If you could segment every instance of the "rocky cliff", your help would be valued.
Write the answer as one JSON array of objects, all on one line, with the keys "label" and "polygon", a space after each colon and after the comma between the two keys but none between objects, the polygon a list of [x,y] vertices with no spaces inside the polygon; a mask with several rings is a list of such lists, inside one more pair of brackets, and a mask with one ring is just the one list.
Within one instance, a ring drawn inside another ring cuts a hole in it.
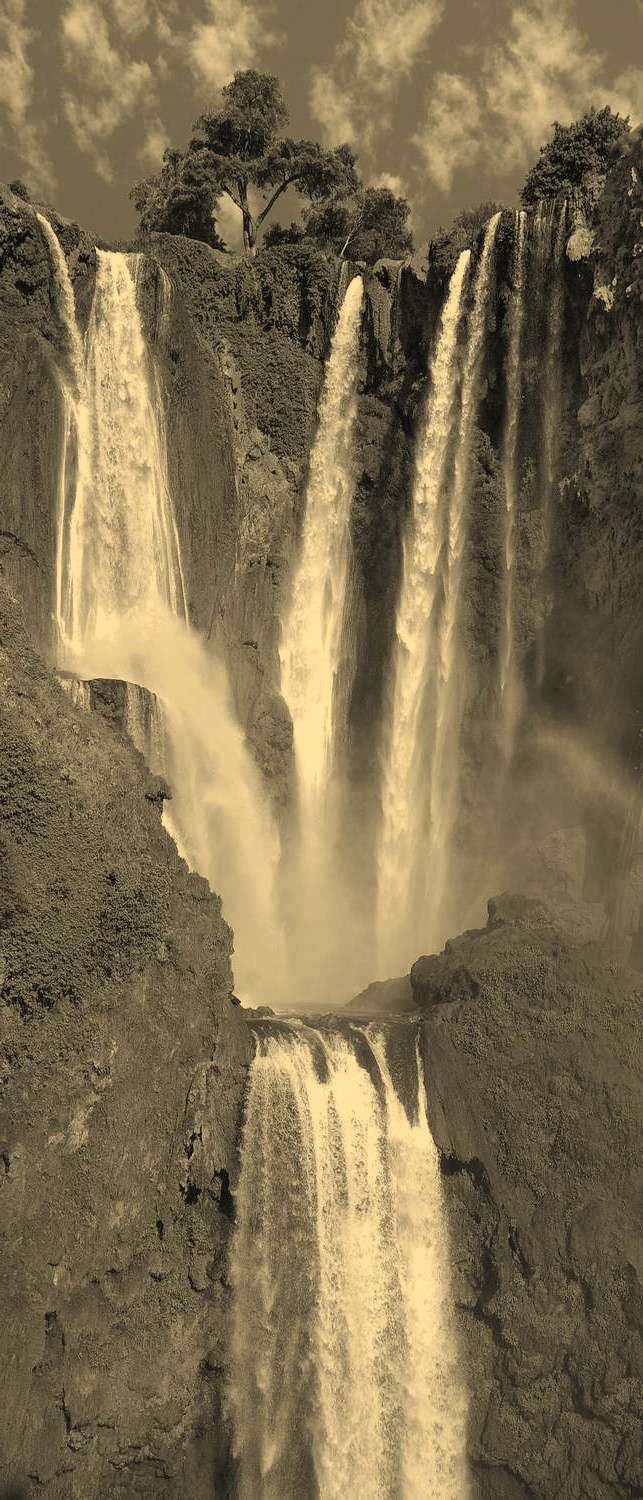
[{"label": "rocky cliff", "polygon": [[190,875],[160,823],[164,789],[108,718],[82,713],[35,654],[12,600],[0,595],[0,1136],[3,1430],[0,1442],[0,1474],[18,1496],[39,1492],[55,1500],[124,1495],[209,1497],[226,1458],[224,1426],[218,1421],[228,1299],[225,1272],[242,1094],[250,1043],[241,1013],[231,1002],[231,934],[205,881]]},{"label": "rocky cliff", "polygon": [[431,1126],[440,1151],[454,1247],[453,1269],[465,1358],[473,1373],[470,1444],[476,1500],[611,1500],[639,1495],[642,1476],[639,1419],[643,1377],[640,1349],[643,1291],[638,1224],[640,1197],[640,1081],[635,1067],[640,1029],[641,987],[632,973],[610,964],[594,945],[573,943],[552,912],[535,900],[505,897],[489,903],[488,926],[450,942],[443,955],[418,960],[412,971],[409,1007],[422,1015]]},{"label": "rocky cliff", "polygon": [[[230,938],[216,897],[182,865],[160,822],[164,793],[120,734],[117,713],[83,715],[34,653],[29,635],[53,658],[53,586],[62,419],[58,377],[68,358],[45,241],[30,206],[4,193],[0,213],[0,571],[25,610],[28,634],[4,594],[0,610],[1,724],[0,959],[3,1075],[0,1187],[10,1232],[2,1263],[10,1362],[2,1479],[55,1498],[128,1494],[206,1497],[226,1468],[225,1427],[217,1420],[226,1325],[225,1266],[248,1035],[231,997]],[[525,722],[520,773],[531,788],[504,830],[530,893],[552,892],[559,922],[540,907],[495,910],[488,930],[467,934],[440,959],[422,960],[408,983],[386,992],[386,1004],[423,1013],[430,1103],[454,1229],[461,1322],[476,1393],[471,1443],[479,1500],[604,1500],[638,1493],[632,1410],[632,1327],[640,1293],[634,1250],[634,981],[586,943],[613,915],[621,952],[633,953],[635,905],[616,901],[625,857],[637,861],[629,770],[635,755],[641,534],[635,499],[637,481],[639,190],[633,139],[565,261],[566,315],[556,539],[545,590],[533,586],[541,540],[537,488],[538,320],[531,326],[526,373],[519,527],[524,565],[518,581],[520,657],[535,705]],[[278,624],[299,532],[317,406],[342,268],[306,246],[261,252],[252,268],[195,242],[159,235],[146,248],[138,282],[147,335],[157,363],[192,624],[227,656],[238,710],[277,807],[285,814],[293,791],[292,728],[278,689]],[[360,367],[351,581],[355,663],[344,768],[361,831],[348,856],[364,866],[377,821],[381,746],[401,559],[429,350],[444,282],[384,261],[366,275],[366,311]],[[494,760],[490,682],[497,671],[498,583],[502,562],[499,460],[511,224],[502,225],[475,464],[466,595],[472,679],[462,799],[462,858],[477,891],[476,860],[487,866]],[[90,236],[51,215],[69,263],[81,330],[89,318],[96,256]],[[543,761],[542,720],[552,732],[581,734],[562,787],[554,751],[546,791],[526,774]],[[617,794],[579,773],[590,736]],[[546,635],[548,667],[539,686],[535,645]]]}]

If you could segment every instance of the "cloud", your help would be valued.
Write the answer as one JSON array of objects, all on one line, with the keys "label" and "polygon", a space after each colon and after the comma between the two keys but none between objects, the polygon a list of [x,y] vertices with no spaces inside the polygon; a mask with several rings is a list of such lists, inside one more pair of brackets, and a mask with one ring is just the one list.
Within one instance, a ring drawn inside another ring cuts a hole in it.
[{"label": "cloud", "polygon": [[640,124],[643,119],[643,69],[634,65],[626,69],[616,77],[608,93],[607,100],[613,108],[623,115],[629,115],[633,126]]},{"label": "cloud", "polygon": [[393,93],[402,78],[410,73],[431,33],[442,18],[444,7],[443,0],[359,0],[347,26],[347,36],[342,48],[350,64],[355,67],[359,78],[368,81],[375,91],[386,94]]},{"label": "cloud", "polygon": [[204,81],[213,88],[219,89],[232,78],[235,71],[248,68],[254,63],[261,50],[273,44],[276,39],[267,28],[265,7],[250,0],[206,0],[208,19],[195,23],[188,39],[188,52],[191,63]]},{"label": "cloud", "polygon": [[357,135],[357,128],[354,116],[354,103],[349,91],[341,87],[336,81],[331,71],[317,68],[312,71],[310,106],[312,115],[322,127],[326,140],[334,145],[346,143],[354,145]]},{"label": "cloud", "polygon": [[400,175],[384,172],[370,179],[370,186],[377,188],[388,188],[390,191],[399,196],[406,196],[408,193],[408,188],[403,178]]},{"label": "cloud", "polygon": [[75,90],[66,90],[63,95],[64,110],[79,148],[90,157],[98,174],[106,181],[112,181],[113,171],[105,145],[118,127],[143,106],[156,108],[156,92],[152,70],[149,62],[133,60],[113,44],[104,12],[97,0],[70,0],[62,17],[62,28],[66,70],[77,80]]},{"label": "cloud", "polygon": [[138,152],[138,156],[142,165],[153,170],[160,167],[165,149],[170,146],[170,139],[164,124],[159,117],[149,122],[143,143]]},{"label": "cloud", "polygon": [[403,79],[410,74],[444,12],[444,0],[359,0],[347,24],[345,34],[336,51],[330,69],[312,69],[310,104],[311,112],[323,129],[327,140],[332,144],[354,141],[358,138],[368,146],[377,130],[386,129],[390,122],[389,106]]},{"label": "cloud", "polygon": [[610,86],[603,55],[594,50],[571,16],[567,0],[532,0],[529,4],[513,5],[505,40],[489,45],[479,57],[479,74],[475,80],[458,73],[439,72],[433,80],[425,122],[413,138],[434,183],[447,192],[458,169],[474,166],[483,156],[492,159],[499,172],[509,172],[526,164],[547,137],[554,120],[566,125],[591,106],[609,104],[623,112],[636,114],[636,102],[643,92],[643,75],[635,68],[628,69]]},{"label": "cloud", "polygon": [[124,34],[129,37],[136,37],[142,34],[148,27],[150,23],[150,9],[149,0],[109,0],[110,9],[117,25]]},{"label": "cloud", "polygon": [[29,58],[29,48],[35,34],[27,25],[26,0],[0,0],[0,112],[10,130],[2,135],[3,143],[12,145],[24,163],[30,186],[36,191],[49,190],[56,185],[55,172],[44,148],[41,127],[35,124],[31,118],[34,89],[34,70]]},{"label": "cloud", "polygon": [[432,82],[431,103],[425,126],[413,137],[413,141],[424,157],[427,172],[437,186],[446,191],[450,188],[455,172],[461,167],[475,162],[482,146],[477,131],[483,113],[477,87],[460,75],[443,72],[436,74]]}]

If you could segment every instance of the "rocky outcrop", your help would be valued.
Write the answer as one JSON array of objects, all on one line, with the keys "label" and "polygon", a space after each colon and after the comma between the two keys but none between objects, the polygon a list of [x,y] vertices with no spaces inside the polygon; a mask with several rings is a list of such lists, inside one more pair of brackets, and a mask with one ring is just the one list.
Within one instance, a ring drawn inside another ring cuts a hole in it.
[{"label": "rocky outcrop", "polygon": [[641,1186],[639,1150],[641,1091],[635,1063],[640,1047],[640,988],[631,972],[608,963],[598,948],[569,941],[555,915],[536,899],[504,897],[489,903],[488,926],[449,942],[443,955],[418,960],[411,973],[414,1003],[422,1019],[430,1121],[442,1161],[444,1186],[454,1246],[453,1272],[463,1348],[472,1392],[470,1447],[476,1500],[624,1500],[641,1492],[638,1422],[643,1374],[640,1353],[643,1272],[637,1223]]},{"label": "rocky outcrop", "polygon": [[[55,541],[63,417],[58,385],[58,369],[65,366],[69,353],[56,315],[50,263],[44,238],[32,207],[6,189],[0,188],[0,470],[2,474],[2,503],[0,511],[0,574],[22,599],[32,635],[48,647],[52,639],[53,584],[55,565]],[[77,226],[68,224],[51,214],[67,253],[78,302],[79,318],[87,320],[93,282],[93,248],[90,238]]]},{"label": "rocky outcrop", "polygon": [[82,712],[35,655],[10,599],[0,594],[0,1156],[2,1323],[0,1346],[5,1413],[0,1448],[0,1478],[20,1495],[42,1494],[54,1500],[87,1500],[88,1496],[208,1497],[227,1463],[225,1429],[219,1420],[228,1300],[225,1272],[242,1094],[251,1045],[241,1010],[231,1003],[231,934],[206,883],[188,872],[160,823],[163,790],[111,719]]}]

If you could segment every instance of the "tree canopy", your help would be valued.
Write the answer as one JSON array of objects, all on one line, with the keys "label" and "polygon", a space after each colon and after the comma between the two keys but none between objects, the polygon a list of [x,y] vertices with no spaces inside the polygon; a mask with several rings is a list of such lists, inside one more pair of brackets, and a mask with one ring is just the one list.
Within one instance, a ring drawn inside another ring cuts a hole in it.
[{"label": "tree canopy", "polygon": [[218,107],[205,111],[195,122],[187,150],[166,150],[160,171],[134,185],[130,193],[140,216],[141,235],[159,230],[199,238],[218,248],[225,248],[217,232],[215,218],[217,201],[226,195],[241,212],[245,254],[255,255],[258,233],[281,197],[291,186],[308,204],[301,219],[284,228],[276,222],[267,229],[264,241],[267,246],[311,240],[333,252],[371,263],[381,257],[402,258],[413,250],[409,203],[387,188],[361,187],[354,155],[348,144],[330,150],[313,141],[296,140],[284,134],[289,115],[276,77],[251,70],[239,71],[221,91]]},{"label": "tree canopy", "polygon": [[200,162],[189,153],[169,149],[164,152],[163,165],[159,172],[135,184],[130,195],[139,214],[139,229],[144,236],[154,231],[186,236],[202,240],[216,248],[223,248],[223,242],[217,233],[215,215],[217,192]]},{"label": "tree canopy", "polygon": [[428,245],[428,264],[440,272],[451,272],[460,253],[464,250],[473,247],[486,223],[495,213],[502,209],[502,205],[494,200],[485,200],[473,208],[462,210],[455,218],[449,230],[441,227]]},{"label": "tree canopy", "polygon": [[606,172],[616,143],[629,128],[629,121],[606,107],[598,111],[592,108],[578,120],[567,126],[554,122],[552,139],[542,146],[537,160],[528,175],[521,194],[523,204],[528,207],[541,199],[571,193],[574,188],[578,188],[592,175],[602,177]]},{"label": "tree canopy", "polygon": [[386,187],[369,187],[347,198],[334,197],[318,208],[313,207],[306,216],[306,234],[325,246],[356,261],[372,263],[381,258],[401,259],[413,252],[413,237],[408,225],[411,210],[407,200]]},{"label": "tree canopy", "polygon": [[[358,184],[353,153],[347,144],[329,151],[317,143],[283,136],[278,132],[287,124],[288,116],[278,80],[270,75],[246,70],[237,73],[221,93],[222,105],[201,115],[195,124],[189,152],[204,173],[209,176],[218,196],[226,193],[242,213],[245,251],[251,257],[255,252],[257,232],[281,195],[291,186],[312,202],[321,201],[331,193],[341,194],[356,191]],[[254,207],[254,198],[262,194],[268,198],[258,209]]]}]

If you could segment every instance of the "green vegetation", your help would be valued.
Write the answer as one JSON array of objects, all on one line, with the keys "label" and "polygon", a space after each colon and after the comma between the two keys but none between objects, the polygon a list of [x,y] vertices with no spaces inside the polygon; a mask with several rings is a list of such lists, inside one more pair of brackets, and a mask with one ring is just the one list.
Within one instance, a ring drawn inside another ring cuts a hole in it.
[{"label": "green vegetation", "polygon": [[139,231],[143,237],[154,231],[182,235],[201,240],[215,248],[225,248],[216,230],[215,209],[217,193],[212,182],[199,161],[190,153],[169,149],[164,152],[163,165],[159,172],[135,184],[130,194],[139,215]]},{"label": "green vegetation", "polygon": [[[143,237],[156,230],[190,237],[225,251],[216,223],[217,204],[227,195],[241,215],[245,256],[254,259],[260,235],[280,198],[292,187],[302,202],[299,215],[287,227],[275,221],[262,232],[266,249],[308,243],[332,254],[371,264],[381,258],[402,259],[413,252],[409,202],[386,187],[364,187],[359,180],[354,152],[345,144],[329,150],[314,141],[296,140],[282,133],[288,124],[288,113],[278,78],[252,69],[238,72],[221,91],[219,104],[197,118],[187,150],[167,149],[160,171],[135,184],[131,191]],[[609,164],[629,131],[629,121],[607,108],[592,110],[567,127],[555,122],[551,139],[543,146],[520,194],[526,207],[602,180]],[[462,249],[473,247],[489,217],[502,206],[492,200],[460,212],[449,229],[440,228],[428,246],[429,265],[439,273],[449,273]]]},{"label": "green vegetation", "polygon": [[488,221],[495,213],[502,209],[502,205],[492,200],[485,200],[474,208],[462,210],[456,217],[451,227],[447,229],[440,227],[428,247],[428,266],[439,273],[451,274],[458,257],[462,251],[473,247]]},{"label": "green vegetation", "polygon": [[[312,202],[322,201],[332,193],[353,192],[357,186],[354,156],[348,145],[325,151],[318,143],[278,136],[279,129],[287,123],[288,116],[278,80],[272,76],[248,70],[236,73],[231,83],[222,90],[222,107],[206,112],[195,122],[195,134],[189,148],[210,176],[219,193],[226,193],[242,214],[245,253],[251,258],[255,252],[257,232],[282,194],[291,186]],[[258,212],[253,210],[250,199],[250,189],[270,195]]]},{"label": "green vegetation", "polygon": [[541,199],[570,194],[573,189],[581,187],[592,176],[603,178],[618,142],[629,129],[629,120],[615,113],[608,106],[598,111],[592,108],[578,120],[566,127],[554,122],[552,139],[541,147],[539,158],[528,174],[521,196],[524,206],[531,206]]},{"label": "green vegetation", "polygon": [[402,259],[413,252],[413,239],[407,223],[411,211],[408,202],[388,189],[371,187],[344,198],[335,196],[309,210],[302,222],[292,222],[287,228],[277,223],[271,226],[263,239],[266,247],[298,244],[311,241],[322,249],[347,258],[372,264],[381,258]]},{"label": "green vegetation", "polygon": [[413,252],[413,239],[408,224],[410,206],[406,200],[385,187],[369,187],[350,198],[330,201],[318,210],[313,209],[307,216],[306,227],[307,234],[321,244],[353,260],[372,263],[381,258],[401,259]]},{"label": "green vegetation", "polygon": [[216,203],[226,194],[241,212],[245,255],[254,258],[258,234],[280,197],[291,187],[309,204],[301,222],[293,222],[288,230],[275,223],[263,241],[269,246],[298,243],[302,238],[355,259],[373,261],[383,255],[402,257],[413,248],[407,222],[410,212],[407,202],[384,188],[361,188],[354,156],[348,144],[329,150],[317,143],[281,135],[289,117],[277,78],[249,69],[239,72],[221,92],[221,105],[202,114],[195,123],[187,151],[167,150],[161,171],[137,183],[130,192],[140,217],[140,234],[161,231],[198,238],[218,248],[225,248],[216,230]]}]

